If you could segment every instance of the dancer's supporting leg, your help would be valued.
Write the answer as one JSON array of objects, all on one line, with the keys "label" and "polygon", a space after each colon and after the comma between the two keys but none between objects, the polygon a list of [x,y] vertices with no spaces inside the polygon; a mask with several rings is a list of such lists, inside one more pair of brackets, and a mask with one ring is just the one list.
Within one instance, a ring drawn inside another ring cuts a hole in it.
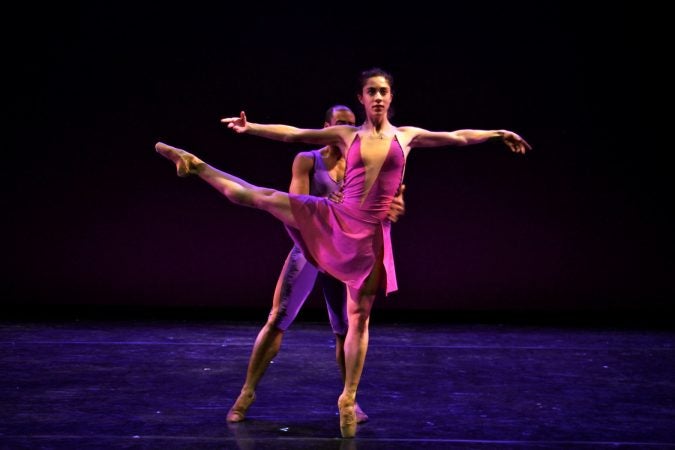
[{"label": "dancer's supporting leg", "polygon": [[[324,273],[319,273],[318,277],[326,302],[330,324],[335,336],[336,350],[336,359],[340,372],[342,381],[344,385],[346,379],[344,345],[348,327],[348,318],[346,300],[346,288],[344,283]],[[356,422],[361,423],[366,422],[369,418],[367,414],[362,410],[356,401],[355,406]]]},{"label": "dancer's supporting leg", "polygon": [[380,253],[379,261],[360,290],[347,286],[347,308],[349,324],[344,346],[345,364],[345,382],[343,391],[338,400],[341,433],[344,438],[355,437],[357,421],[355,408],[357,391],[364,365],[369,341],[369,323],[370,313],[377,293],[383,282],[385,273],[382,261],[382,256]]}]

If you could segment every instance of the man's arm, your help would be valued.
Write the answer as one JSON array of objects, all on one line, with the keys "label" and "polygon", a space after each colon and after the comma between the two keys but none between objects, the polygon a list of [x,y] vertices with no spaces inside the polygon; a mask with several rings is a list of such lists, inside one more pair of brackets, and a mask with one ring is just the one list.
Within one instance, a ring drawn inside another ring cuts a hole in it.
[{"label": "man's arm", "polygon": [[309,194],[310,190],[310,174],[314,164],[314,158],[310,152],[302,152],[297,154],[293,161],[292,170],[292,177],[289,189],[289,193],[296,194]]}]

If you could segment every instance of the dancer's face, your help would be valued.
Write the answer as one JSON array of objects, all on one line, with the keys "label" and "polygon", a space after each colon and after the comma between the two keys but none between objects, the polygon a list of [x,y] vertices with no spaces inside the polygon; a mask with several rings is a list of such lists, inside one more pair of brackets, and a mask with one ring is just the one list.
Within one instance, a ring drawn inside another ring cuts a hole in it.
[{"label": "dancer's face", "polygon": [[375,118],[387,117],[387,113],[393,97],[390,86],[385,77],[381,76],[377,76],[368,78],[358,97],[359,101],[364,107],[367,116]]},{"label": "dancer's face", "polygon": [[355,126],[355,116],[353,112],[348,110],[338,110],[334,111],[330,121],[326,126],[343,125],[348,125]]}]

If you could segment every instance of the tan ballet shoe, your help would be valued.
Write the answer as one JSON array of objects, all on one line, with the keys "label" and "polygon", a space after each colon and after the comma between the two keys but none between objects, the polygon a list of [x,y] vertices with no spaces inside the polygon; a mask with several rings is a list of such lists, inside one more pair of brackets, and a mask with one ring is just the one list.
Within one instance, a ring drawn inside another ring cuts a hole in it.
[{"label": "tan ballet shoe", "polygon": [[343,394],[338,398],[338,405],[340,420],[340,430],[343,438],[353,438],[356,433],[357,420],[355,412],[355,400]]},{"label": "tan ballet shoe", "polygon": [[230,422],[236,423],[245,420],[246,413],[249,408],[254,401],[256,397],[254,392],[250,394],[246,392],[242,391],[237,399],[234,404],[228,412],[226,419]]},{"label": "tan ballet shoe", "polygon": [[194,156],[185,151],[168,145],[158,141],[155,146],[155,150],[162,156],[170,160],[176,165],[177,175],[180,177],[185,177],[194,172],[193,167],[192,160]]}]

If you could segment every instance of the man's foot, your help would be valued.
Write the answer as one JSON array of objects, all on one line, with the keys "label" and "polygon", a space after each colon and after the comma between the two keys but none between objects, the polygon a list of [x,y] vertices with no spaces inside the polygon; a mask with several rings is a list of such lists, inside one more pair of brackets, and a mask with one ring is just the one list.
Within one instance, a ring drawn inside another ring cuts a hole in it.
[{"label": "man's foot", "polygon": [[240,422],[244,420],[246,413],[248,409],[255,400],[255,392],[243,391],[243,389],[239,396],[229,411],[227,415],[227,422]]},{"label": "man's foot", "polygon": [[359,403],[355,403],[355,411],[356,421],[358,424],[366,422],[369,418],[367,414],[362,410],[358,404]]},{"label": "man's foot", "polygon": [[353,438],[356,433],[357,418],[355,412],[355,399],[344,394],[341,394],[338,400],[338,405],[340,421],[340,430],[343,438]]},{"label": "man's foot", "polygon": [[176,166],[178,177],[184,177],[192,173],[196,173],[196,167],[198,162],[197,158],[193,155],[183,150],[168,145],[161,142],[155,143],[155,149],[159,154],[173,162]]}]

